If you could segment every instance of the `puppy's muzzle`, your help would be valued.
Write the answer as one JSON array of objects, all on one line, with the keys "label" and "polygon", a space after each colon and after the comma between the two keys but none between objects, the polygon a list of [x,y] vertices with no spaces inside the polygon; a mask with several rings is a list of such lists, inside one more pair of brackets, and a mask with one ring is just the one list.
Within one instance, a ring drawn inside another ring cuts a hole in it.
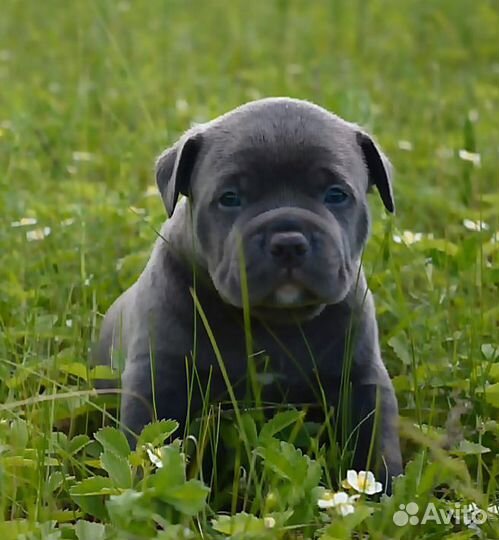
[{"label": "puppy's muzzle", "polygon": [[[267,272],[267,279],[278,276],[290,276],[292,271],[308,272],[313,259],[319,259],[325,255],[326,246],[331,246],[335,242],[325,240],[330,233],[330,225],[324,218],[309,210],[295,207],[282,207],[263,212],[251,220],[244,230],[243,240],[245,245],[247,261],[251,267]],[[277,271],[276,275],[271,273]]]},{"label": "puppy's muzzle", "polygon": [[302,266],[305,262],[310,251],[310,245],[307,239],[303,233],[296,231],[287,231],[283,232],[275,232],[271,235],[268,248],[271,256],[274,263],[280,267],[288,269],[296,268]]}]

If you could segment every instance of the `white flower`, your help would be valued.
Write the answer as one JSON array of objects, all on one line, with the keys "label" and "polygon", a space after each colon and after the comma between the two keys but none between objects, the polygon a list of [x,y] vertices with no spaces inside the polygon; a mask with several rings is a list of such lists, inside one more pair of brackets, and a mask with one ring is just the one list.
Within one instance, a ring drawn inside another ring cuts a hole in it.
[{"label": "white flower", "polygon": [[139,207],[131,206],[129,207],[132,212],[136,214],[143,215],[146,213],[145,209]]},{"label": "white flower", "polygon": [[411,151],[413,150],[413,146],[411,142],[406,140],[399,140],[398,143],[398,147],[402,150],[407,151]]},{"label": "white flower", "polygon": [[347,479],[343,481],[342,486],[345,488],[351,488],[360,493],[364,493],[368,495],[372,495],[381,492],[383,488],[381,483],[376,481],[372,471],[361,471],[357,472],[353,470],[347,470]]},{"label": "white flower", "polygon": [[402,231],[402,235],[393,235],[393,239],[395,243],[399,244],[404,243],[408,245],[421,241],[423,238],[423,233],[419,232],[413,232],[408,230]]},{"label": "white flower", "polygon": [[317,503],[320,509],[324,509],[335,508],[337,512],[343,516],[353,513],[355,511],[354,504],[358,498],[358,495],[350,496],[344,492],[338,492],[334,493],[329,490],[325,490],[321,498],[318,499]]},{"label": "white flower", "polygon": [[49,235],[50,235],[51,231],[50,227],[43,227],[45,228],[34,229],[36,230],[29,231],[26,233],[26,237],[28,241],[35,241],[42,240]]},{"label": "white flower", "polygon": [[485,222],[478,220],[474,221],[469,219],[464,219],[463,222],[464,227],[469,230],[472,231],[478,232],[482,230],[487,230],[489,229],[489,225]]},{"label": "white flower", "polygon": [[146,447],[146,451],[151,462],[156,468],[162,468],[163,466],[162,458],[161,449],[154,448],[150,443]]},{"label": "white flower", "polygon": [[264,517],[264,526],[267,528],[274,528],[276,524],[276,522],[274,518],[270,516],[266,516],[268,517]]},{"label": "white flower", "polygon": [[72,153],[72,157],[74,161],[91,161],[94,159],[94,155],[91,153],[83,151],[75,151]]},{"label": "white flower", "polygon": [[481,157],[479,153],[471,152],[468,151],[464,149],[460,149],[458,153],[460,159],[471,162],[475,167],[479,167],[481,164]]},{"label": "white flower", "polygon": [[469,121],[474,123],[474,122],[478,121],[479,117],[479,112],[475,109],[471,109],[468,113],[468,119],[471,120]]},{"label": "white flower", "polygon": [[38,219],[34,218],[24,217],[17,221],[11,222],[11,227],[18,227],[25,226],[36,225]]},{"label": "white flower", "polygon": [[149,185],[146,190],[144,194],[145,197],[157,196],[159,192],[158,193],[158,189],[156,185]]},{"label": "white flower", "polygon": [[175,107],[176,105],[176,110],[180,113],[185,113],[189,110],[189,106],[188,102],[184,99],[182,98],[180,98],[176,100],[176,102]]}]

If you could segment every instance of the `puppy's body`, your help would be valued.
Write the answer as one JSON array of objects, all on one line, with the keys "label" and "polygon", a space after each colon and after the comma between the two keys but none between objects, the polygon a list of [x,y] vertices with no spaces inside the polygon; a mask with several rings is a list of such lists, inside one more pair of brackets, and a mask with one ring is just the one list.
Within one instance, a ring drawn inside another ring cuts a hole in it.
[{"label": "puppy's body", "polygon": [[[147,266],[136,283],[117,300],[104,319],[98,358],[110,362],[115,350],[126,357],[123,379],[122,422],[136,434],[151,418],[153,401],[158,418],[174,418],[184,424],[188,411],[199,412],[207,387],[211,400],[223,399],[227,388],[206,330],[196,311],[194,295],[213,333],[238,400],[244,397],[247,386],[247,347],[243,321],[243,304],[249,308],[253,351],[257,372],[266,374],[262,379],[262,402],[302,404],[321,403],[322,390],[330,406],[339,406],[340,387],[350,388],[351,416],[360,425],[356,463],[359,469],[366,466],[377,394],[380,406],[379,444],[388,477],[401,473],[401,458],[396,430],[397,406],[392,386],[380,355],[373,301],[359,261],[368,233],[369,217],[365,193],[376,185],[388,210],[394,210],[387,162],[369,137],[355,126],[310,103],[282,98],[256,101],[192,130],[158,159],[157,181],[170,217],[164,225]],[[188,372],[198,372],[188,407]],[[189,195],[177,204],[179,194]]]}]

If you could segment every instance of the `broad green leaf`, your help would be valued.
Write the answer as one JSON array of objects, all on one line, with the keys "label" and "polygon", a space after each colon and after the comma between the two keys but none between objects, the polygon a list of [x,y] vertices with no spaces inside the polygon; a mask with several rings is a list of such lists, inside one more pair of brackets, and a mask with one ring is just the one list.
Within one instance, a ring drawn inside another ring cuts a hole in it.
[{"label": "broad green leaf", "polygon": [[132,488],[132,473],[130,464],[126,459],[111,452],[105,451],[107,452],[102,453],[100,458],[103,469],[109,474],[109,476],[118,487],[123,488]]},{"label": "broad green leaf", "polygon": [[21,419],[16,419],[11,422],[10,427],[10,444],[18,450],[18,451],[26,448],[28,441],[29,437],[29,433],[27,424],[25,420]]},{"label": "broad green leaf", "polygon": [[31,370],[25,369],[20,365],[16,370],[14,375],[6,380],[5,383],[8,388],[13,390],[17,389],[23,385],[29,378],[32,374]]},{"label": "broad green leaf", "polygon": [[407,366],[412,364],[412,355],[410,347],[405,334],[399,334],[389,339],[388,343],[395,353],[400,360]]},{"label": "broad green leaf", "polygon": [[167,503],[172,505],[175,509],[184,514],[193,516],[203,510],[205,506],[207,497],[210,491],[208,487],[198,480],[190,480],[182,484],[171,488],[165,491],[160,495],[160,499]]},{"label": "broad green leaf", "polygon": [[62,472],[60,471],[55,471],[50,474],[50,475],[46,484],[46,488],[47,492],[51,494],[61,487],[64,481],[64,476]]},{"label": "broad green leaf", "polygon": [[163,445],[166,439],[167,439],[177,430],[179,425],[177,421],[173,420],[162,420],[147,424],[143,429],[138,439],[137,449],[146,444],[150,444],[155,447]]},{"label": "broad green leaf", "polygon": [[293,481],[298,477],[303,479],[305,475],[306,464],[300,461],[298,454],[299,450],[294,456],[291,456],[289,450],[286,453],[282,451],[280,447],[274,444],[263,447],[256,448],[256,454],[263,458],[265,465],[271,469],[280,477],[289,481]]},{"label": "broad green leaf", "polygon": [[373,510],[366,506],[354,505],[355,511],[347,516],[334,516],[331,524],[327,527],[319,538],[319,540],[339,540],[351,538],[354,531],[358,525],[368,518],[372,514]]},{"label": "broad green leaf", "polygon": [[255,421],[251,413],[248,412],[241,415],[241,423],[236,425],[239,433],[240,440],[246,440],[250,447],[254,447],[258,445],[257,435],[257,431]]},{"label": "broad green leaf", "polygon": [[113,370],[110,366],[102,365],[98,365],[90,370],[89,375],[90,380],[114,380],[119,379],[120,376],[118,370]]},{"label": "broad green leaf", "polygon": [[278,413],[262,427],[259,435],[259,439],[263,445],[263,441],[272,437],[273,437],[287,427],[304,419],[304,413],[296,410],[289,410]]},{"label": "broad green leaf", "polygon": [[27,520],[21,519],[13,520],[0,521],[0,534],[3,540],[16,540],[19,538],[25,538],[24,533],[28,533],[32,526],[31,522]]},{"label": "broad green leaf", "polygon": [[70,494],[73,499],[84,512],[97,518],[103,520],[107,519],[107,513],[104,502],[104,495],[115,494],[117,490],[110,478],[97,476],[85,479],[70,489]]},{"label": "broad green leaf", "polygon": [[70,492],[71,496],[77,496],[82,497],[98,495],[104,495],[115,494],[117,490],[112,481],[111,478],[100,476],[93,476],[85,479],[71,487]]},{"label": "broad green leaf", "polygon": [[233,536],[240,535],[244,533],[261,533],[267,530],[264,519],[255,516],[244,512],[243,512],[230,516],[221,515],[211,521],[214,530],[223,534]]},{"label": "broad green leaf", "polygon": [[104,450],[115,454],[120,457],[127,458],[131,452],[129,444],[124,434],[118,429],[111,427],[103,427],[94,436],[97,441],[103,446]]},{"label": "broad green leaf", "polygon": [[499,345],[495,345],[488,343],[486,343],[481,345],[481,351],[484,357],[488,360],[494,360],[499,357]]},{"label": "broad green leaf", "polygon": [[106,503],[106,507],[111,521],[118,529],[132,533],[118,538],[152,538],[156,530],[156,526],[153,520],[153,515],[151,502],[146,496],[144,492],[138,492],[134,490],[127,490],[117,495],[112,495]]},{"label": "broad green leaf", "polygon": [[491,380],[495,381],[499,381],[499,363],[493,363],[490,367],[488,374]]},{"label": "broad green leaf", "polygon": [[269,467],[280,477],[287,480],[301,488],[311,489],[319,481],[321,473],[320,465],[303,454],[301,450],[296,448],[291,444],[284,441],[277,441],[273,440],[274,444],[270,444],[265,447],[259,447],[256,451],[257,455],[263,458],[265,465]]},{"label": "broad green leaf", "polygon": [[24,535],[20,537],[24,540],[24,538],[31,540],[60,540],[62,537],[62,533],[54,519],[50,521],[40,522],[35,523],[33,529],[34,534],[30,535],[26,537]]},{"label": "broad green leaf", "polygon": [[[35,469],[40,465],[36,459],[26,458],[21,455],[15,455],[13,456],[6,456],[1,458],[1,463],[7,466],[18,467],[25,467]],[[55,465],[59,464],[55,460]]]},{"label": "broad green leaf", "polygon": [[171,446],[167,446],[160,449],[161,461],[163,465],[162,467],[158,469],[151,482],[158,496],[161,497],[161,494],[176,486],[183,484],[185,481],[185,458],[178,448]]},{"label": "broad green leaf", "polygon": [[91,522],[83,520],[78,520],[75,526],[75,532],[78,540],[103,540],[105,537],[105,526],[99,523]]},{"label": "broad green leaf", "polygon": [[457,448],[451,450],[451,453],[455,455],[473,455],[484,454],[490,452],[490,449],[478,443],[476,443],[466,440],[461,440]]},{"label": "broad green leaf", "polygon": [[75,519],[83,517],[83,512],[79,511],[75,511],[74,509],[70,510],[54,510],[50,512],[50,517],[55,521],[60,524],[67,523],[74,523]]},{"label": "broad green leaf", "polygon": [[410,378],[406,375],[398,375],[394,377],[393,376],[392,381],[393,385],[397,393],[402,392],[407,392],[411,390],[412,386]]},{"label": "broad green leaf", "polygon": [[68,451],[67,450],[68,442],[68,438],[66,434],[64,432],[60,431],[56,431],[49,434],[51,435],[52,443],[56,446],[58,450],[62,450],[64,452]]},{"label": "broad green leaf", "polygon": [[87,435],[81,434],[83,435],[78,435],[69,440],[67,447],[68,447],[68,451],[70,455],[74,455],[77,453],[90,443],[90,439]]},{"label": "broad green leaf", "polygon": [[88,380],[88,370],[87,365],[80,362],[70,362],[66,363],[62,363],[58,365],[59,370],[70,375],[73,375],[82,379],[86,381]]},{"label": "broad green leaf", "polygon": [[496,408],[499,408],[499,382],[493,384],[486,387],[485,392],[485,398],[486,402]]}]

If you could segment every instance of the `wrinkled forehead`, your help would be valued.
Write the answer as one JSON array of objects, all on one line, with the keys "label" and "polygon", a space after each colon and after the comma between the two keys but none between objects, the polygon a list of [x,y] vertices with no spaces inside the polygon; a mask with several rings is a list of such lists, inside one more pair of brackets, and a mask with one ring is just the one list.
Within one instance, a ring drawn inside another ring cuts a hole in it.
[{"label": "wrinkled forehead", "polygon": [[269,175],[276,181],[284,181],[305,175],[315,168],[327,168],[346,183],[367,180],[364,163],[356,140],[354,127],[333,117],[318,117],[292,112],[286,115],[255,115],[239,118],[232,118],[221,124],[210,127],[204,134],[203,170],[211,176],[226,177],[243,174],[252,174],[262,177]]}]

